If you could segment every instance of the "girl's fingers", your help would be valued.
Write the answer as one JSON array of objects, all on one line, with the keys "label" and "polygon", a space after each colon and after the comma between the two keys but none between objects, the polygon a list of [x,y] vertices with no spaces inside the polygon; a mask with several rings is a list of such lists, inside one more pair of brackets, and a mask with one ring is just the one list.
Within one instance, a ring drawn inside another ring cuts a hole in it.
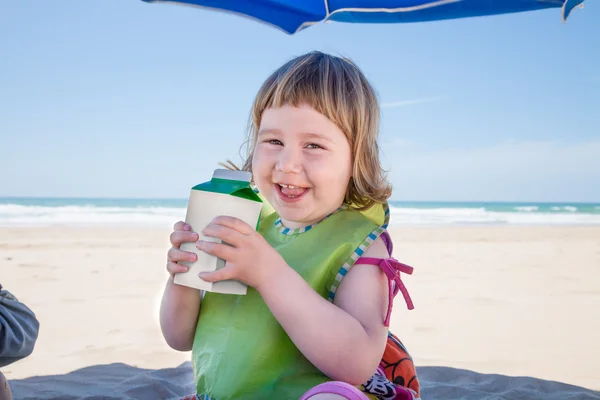
[{"label": "girl's fingers", "polygon": [[238,246],[243,236],[241,233],[229,227],[212,223],[211,223],[202,230],[202,235],[219,239],[224,242],[228,243],[234,246]]},{"label": "girl's fingers", "polygon": [[170,237],[170,241],[173,247],[178,248],[180,247],[182,243],[189,242],[194,242],[199,239],[199,235],[195,232],[186,231],[180,230],[176,230],[171,233]]},{"label": "girl's fingers", "polygon": [[174,224],[173,230],[178,231],[176,230],[180,230],[191,231],[191,226],[188,224],[182,221],[179,221]]},{"label": "girl's fingers", "polygon": [[232,261],[234,255],[235,249],[231,246],[223,243],[219,243],[204,241],[201,240],[196,243],[196,247],[200,250],[217,257],[227,261]]},{"label": "girl's fingers", "polygon": [[228,216],[219,216],[212,220],[212,224],[221,225],[232,229],[242,234],[247,235],[251,235],[256,232],[252,227],[245,222],[237,218]]},{"label": "girl's fingers", "polygon": [[226,267],[224,268],[210,272],[201,272],[199,275],[200,278],[208,282],[214,282],[231,279],[233,277],[231,273],[231,269]]},{"label": "girl's fingers", "polygon": [[197,255],[194,253],[183,251],[179,249],[182,243],[189,242],[193,242],[197,241],[199,237],[197,233],[191,231],[191,226],[183,221],[179,221],[174,224],[173,231],[170,236],[170,241],[173,247],[168,251],[167,258],[167,270],[171,277],[178,273],[184,273],[188,271],[189,267],[182,264],[178,264],[178,262],[193,262],[197,260]]},{"label": "girl's fingers", "polygon": [[187,266],[179,264],[170,261],[168,262],[167,263],[167,270],[170,276],[173,278],[176,273],[182,273],[187,272],[189,268]]},{"label": "girl's fingers", "polygon": [[195,253],[183,251],[173,247],[169,249],[167,256],[168,261],[173,262],[193,262],[197,260],[197,256]]}]

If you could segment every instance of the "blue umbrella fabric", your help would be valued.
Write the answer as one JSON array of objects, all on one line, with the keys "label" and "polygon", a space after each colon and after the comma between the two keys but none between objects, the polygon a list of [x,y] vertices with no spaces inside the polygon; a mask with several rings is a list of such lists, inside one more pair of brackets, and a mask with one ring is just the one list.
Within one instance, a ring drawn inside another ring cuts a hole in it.
[{"label": "blue umbrella fabric", "polygon": [[160,2],[184,4],[242,15],[279,28],[288,34],[292,34],[318,23],[329,21],[353,23],[405,23],[452,19],[522,12],[553,8],[561,8],[562,20],[565,21],[573,9],[578,6],[583,6],[583,0],[418,0],[221,0],[142,0],[149,3]]}]

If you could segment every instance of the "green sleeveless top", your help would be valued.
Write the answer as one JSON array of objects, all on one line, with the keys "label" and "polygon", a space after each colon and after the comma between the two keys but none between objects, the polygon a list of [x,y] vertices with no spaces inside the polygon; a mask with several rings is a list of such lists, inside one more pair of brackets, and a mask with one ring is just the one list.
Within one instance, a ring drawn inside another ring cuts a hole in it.
[{"label": "green sleeveless top", "polygon": [[[298,399],[311,388],[330,379],[303,356],[272,314],[258,292],[249,287],[246,295],[229,295],[206,292],[203,299],[193,345],[192,358],[197,393],[205,398],[220,400],[269,399]],[[331,301],[342,278],[366,249],[387,227],[389,212],[387,205],[376,205],[365,213],[343,207],[316,224],[299,229],[284,228],[276,213],[266,205],[257,230],[275,250],[279,252],[287,263],[301,275],[316,292]]]}]

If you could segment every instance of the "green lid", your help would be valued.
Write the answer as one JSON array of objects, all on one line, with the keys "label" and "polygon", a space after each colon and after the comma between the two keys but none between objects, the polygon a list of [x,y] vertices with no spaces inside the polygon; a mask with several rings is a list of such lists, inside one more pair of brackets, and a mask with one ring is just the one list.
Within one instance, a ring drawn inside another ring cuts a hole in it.
[{"label": "green lid", "polygon": [[217,193],[226,194],[245,199],[258,202],[262,202],[260,196],[250,187],[251,173],[246,171],[241,171],[222,169],[216,169],[212,178],[209,182],[199,184],[193,187],[192,190],[196,190]]}]

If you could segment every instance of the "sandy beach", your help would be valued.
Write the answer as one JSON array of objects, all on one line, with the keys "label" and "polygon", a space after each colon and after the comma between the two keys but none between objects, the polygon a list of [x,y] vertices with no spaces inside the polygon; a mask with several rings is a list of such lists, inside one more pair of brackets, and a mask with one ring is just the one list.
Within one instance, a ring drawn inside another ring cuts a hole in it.
[{"label": "sandy beach", "polygon": [[[600,227],[499,227],[395,228],[391,230],[395,245],[394,257],[415,267],[415,275],[403,277],[415,303],[415,310],[407,311],[400,296],[396,302],[391,327],[409,348],[417,366],[445,366],[510,376],[525,376],[562,382],[600,390],[600,347],[597,341],[600,321]],[[2,369],[9,379],[20,379],[32,376],[62,374],[87,366],[118,362],[150,369],[174,367],[190,359],[188,354],[169,349],[162,338],[158,323],[158,303],[166,279],[165,262],[170,230],[155,228],[87,228],[54,227],[50,228],[0,228],[0,278],[3,285],[36,312],[41,324],[40,336],[33,356]]]}]

